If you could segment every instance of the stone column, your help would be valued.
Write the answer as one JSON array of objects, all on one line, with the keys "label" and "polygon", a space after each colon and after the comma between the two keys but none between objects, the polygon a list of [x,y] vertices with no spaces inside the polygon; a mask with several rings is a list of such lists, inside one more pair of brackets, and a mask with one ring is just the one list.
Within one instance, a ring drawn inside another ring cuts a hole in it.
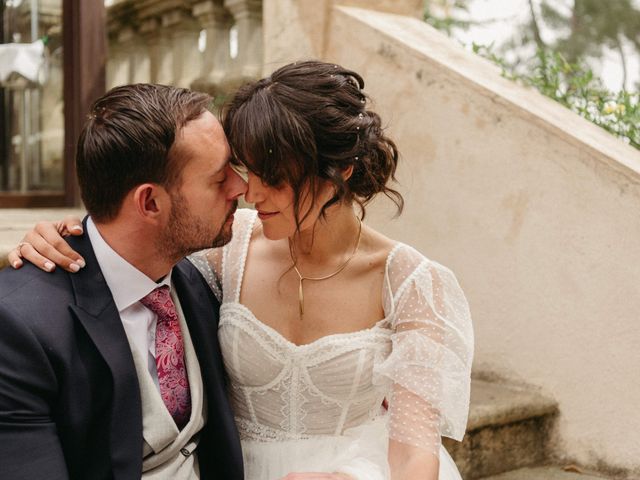
[{"label": "stone column", "polygon": [[130,27],[124,27],[119,24],[115,24],[111,33],[110,50],[107,65],[107,88],[112,88],[119,85],[130,83],[130,71],[129,44],[133,34]]},{"label": "stone column", "polygon": [[248,80],[255,79],[261,76],[263,63],[262,12],[262,0],[225,0],[224,5],[232,14],[238,30],[238,56],[234,63],[233,76],[241,80]]},{"label": "stone column", "polygon": [[190,11],[182,8],[178,8],[162,14],[162,25],[164,32],[169,35],[171,40],[172,60],[172,84],[178,86],[188,88],[193,80],[198,76],[200,70],[201,56],[198,49],[199,27],[197,23],[191,16]]},{"label": "stone column", "polygon": [[131,44],[129,48],[130,56],[130,83],[148,83],[151,79],[151,61],[150,44],[146,42],[145,36],[143,36],[138,29],[131,39]]},{"label": "stone column", "polygon": [[151,81],[164,84],[174,84],[176,77],[174,72],[173,25],[171,12],[185,8],[184,0],[137,0],[136,6],[141,25],[140,29],[148,43],[150,55],[150,73]]},{"label": "stone column", "polygon": [[162,45],[160,23],[157,18],[153,17],[141,20],[139,31],[143,42],[146,47],[148,58],[148,78],[146,81],[153,83],[160,83],[160,73],[162,61]]},{"label": "stone column", "polygon": [[193,89],[207,92],[213,95],[217,94],[231,70],[231,64],[229,40],[230,29],[233,24],[233,18],[230,12],[223,6],[221,1],[206,0],[194,4],[193,13],[206,33],[206,43],[200,75],[192,84]]}]

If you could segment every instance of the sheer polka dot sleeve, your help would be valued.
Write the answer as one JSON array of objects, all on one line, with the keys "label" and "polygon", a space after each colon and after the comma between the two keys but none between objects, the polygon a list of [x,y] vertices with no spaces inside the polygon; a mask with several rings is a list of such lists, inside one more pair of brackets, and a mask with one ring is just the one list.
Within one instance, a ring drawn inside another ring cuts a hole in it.
[{"label": "sheer polka dot sleeve", "polygon": [[190,255],[188,258],[203,276],[212,290],[218,301],[222,302],[222,268],[223,248],[213,248],[196,252]]},{"label": "sheer polka dot sleeve", "polygon": [[230,242],[223,247],[202,250],[192,254],[188,258],[201,273],[211,288],[218,300],[222,302],[224,296],[228,300],[239,299],[239,282],[243,272],[245,252],[252,233],[257,216],[255,210],[247,209],[238,209],[235,213],[235,218],[232,226],[233,232]]},{"label": "sheer polka dot sleeve", "polygon": [[388,398],[390,439],[405,443],[437,453],[440,446],[442,434],[460,441],[464,435],[469,409],[470,375],[473,353],[473,333],[468,304],[454,275],[449,269],[427,259],[410,247],[402,245],[395,253],[388,265],[389,286],[393,297],[392,325],[393,329],[391,354],[376,368],[376,374],[391,380],[391,391]]}]

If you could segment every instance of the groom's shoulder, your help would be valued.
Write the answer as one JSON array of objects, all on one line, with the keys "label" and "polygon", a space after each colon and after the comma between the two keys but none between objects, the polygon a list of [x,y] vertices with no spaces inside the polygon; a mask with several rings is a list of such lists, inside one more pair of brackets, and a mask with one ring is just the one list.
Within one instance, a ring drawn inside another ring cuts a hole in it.
[{"label": "groom's shoulder", "polygon": [[28,294],[36,295],[41,291],[55,290],[59,292],[62,286],[69,285],[69,274],[62,269],[58,268],[52,272],[45,272],[28,262],[18,270],[8,267],[0,270],[0,301],[15,295]]},{"label": "groom's shoulder", "polygon": [[[185,258],[178,263],[175,268],[179,271],[179,277],[181,277],[182,281],[178,280],[174,275],[174,282],[179,281],[183,292],[187,288],[192,295],[189,295],[190,299],[199,303],[204,301],[208,306],[212,306],[216,311],[219,307],[219,303],[201,272],[189,259]],[[181,303],[184,297],[180,296]]]},{"label": "groom's shoulder", "polygon": [[73,297],[68,273],[59,268],[50,273],[42,271],[30,263],[26,263],[23,267],[17,270],[7,267],[0,271],[0,308],[4,313],[11,312],[17,313],[26,318],[36,313],[53,317],[59,307],[66,309],[69,302]]},{"label": "groom's shoulder", "polygon": [[176,266],[181,275],[188,281],[191,289],[201,289],[204,291],[211,293],[210,288],[200,270],[187,258],[183,258]]}]

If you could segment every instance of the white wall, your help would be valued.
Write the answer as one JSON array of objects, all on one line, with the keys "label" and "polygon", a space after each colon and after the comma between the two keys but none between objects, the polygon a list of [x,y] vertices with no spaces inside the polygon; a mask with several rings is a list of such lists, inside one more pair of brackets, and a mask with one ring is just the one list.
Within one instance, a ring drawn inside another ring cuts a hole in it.
[{"label": "white wall", "polygon": [[314,32],[323,30],[304,16],[303,25],[289,30],[265,14],[265,58],[291,61],[317,54],[360,72],[366,80],[365,91],[372,95],[403,155],[398,178],[407,203],[405,213],[396,221],[389,222],[389,203],[380,203],[369,211],[369,221],[391,236],[416,246],[426,255],[451,267],[457,274],[471,304],[477,340],[476,371],[489,371],[510,379],[535,385],[559,402],[558,452],[585,465],[603,464],[640,472],[640,235],[640,153],[543,96],[501,78],[495,66],[463,50],[419,20],[365,10],[340,7],[330,9],[323,48],[304,52],[304,45],[314,45]]}]

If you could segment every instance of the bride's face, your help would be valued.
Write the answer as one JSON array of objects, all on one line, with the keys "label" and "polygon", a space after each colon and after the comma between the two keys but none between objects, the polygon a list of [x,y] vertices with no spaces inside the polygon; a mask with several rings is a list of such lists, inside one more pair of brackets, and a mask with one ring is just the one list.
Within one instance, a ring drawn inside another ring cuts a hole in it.
[{"label": "bride's face", "polygon": [[[246,201],[254,204],[263,226],[264,235],[271,240],[277,240],[292,237],[297,231],[294,203],[295,194],[293,189],[290,185],[285,183],[276,187],[270,186],[264,183],[261,178],[250,172],[247,177],[248,185],[245,197]],[[304,190],[300,196],[299,217],[303,220],[300,228],[301,232],[312,228],[319,216],[322,206],[331,198],[332,190],[329,185],[322,185],[313,199],[308,189]]]}]

